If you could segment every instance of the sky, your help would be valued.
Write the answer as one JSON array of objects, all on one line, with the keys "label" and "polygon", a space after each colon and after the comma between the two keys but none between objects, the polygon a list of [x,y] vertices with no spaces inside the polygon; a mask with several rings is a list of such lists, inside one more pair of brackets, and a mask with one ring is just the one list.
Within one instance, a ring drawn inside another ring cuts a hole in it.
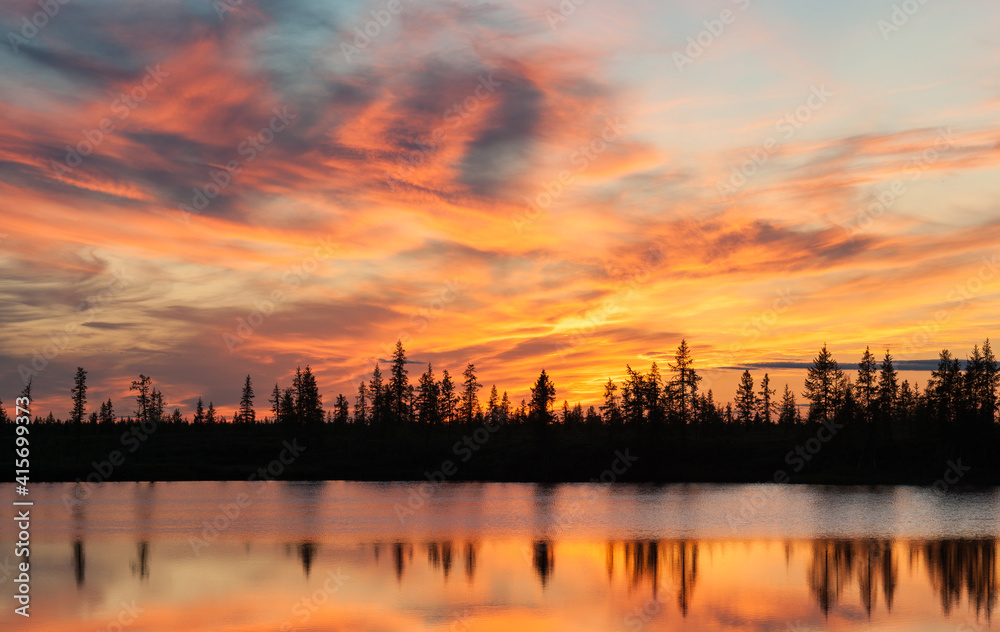
[{"label": "sky", "polygon": [[482,382],[520,399],[543,367],[553,377],[559,401],[596,403],[607,378],[668,361],[683,338],[719,399],[731,399],[738,371],[718,367],[791,370],[810,360],[825,342],[842,363],[856,362],[866,345],[908,361],[931,360],[945,347],[962,359],[997,329],[1000,235],[1000,54],[997,3],[736,1],[620,2],[262,1],[67,2],[44,9],[34,1],[8,0],[0,9],[0,396],[7,408],[31,375],[37,411],[66,416],[75,367],[87,368],[91,403],[111,397],[124,412],[130,380],[149,374],[170,407],[189,414],[200,395],[231,415],[247,373],[254,379],[260,411],[275,382],[287,387],[297,366],[311,365],[327,404],[356,387],[402,338],[413,382],[428,362],[457,376],[472,361]]}]

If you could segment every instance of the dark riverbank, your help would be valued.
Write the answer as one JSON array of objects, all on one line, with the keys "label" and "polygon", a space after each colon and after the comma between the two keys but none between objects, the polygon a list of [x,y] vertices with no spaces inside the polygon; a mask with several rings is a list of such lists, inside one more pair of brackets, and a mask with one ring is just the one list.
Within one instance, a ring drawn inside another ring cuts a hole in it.
[{"label": "dark riverbank", "polygon": [[[296,480],[424,480],[573,482],[594,480],[630,482],[782,482],[828,484],[902,484],[956,486],[1000,484],[996,434],[967,445],[930,436],[910,433],[875,443],[863,427],[840,428],[809,424],[748,430],[739,427],[691,428],[682,437],[675,428],[586,426],[538,428],[527,426],[466,427],[426,426],[384,427],[321,424],[316,426],[250,425],[174,425],[163,423],[144,429],[137,424],[84,426],[35,424],[31,426],[31,481],[244,480],[251,477]],[[5,444],[14,447],[14,428],[10,425],[0,429]],[[14,467],[4,468],[3,481],[13,481]]]}]

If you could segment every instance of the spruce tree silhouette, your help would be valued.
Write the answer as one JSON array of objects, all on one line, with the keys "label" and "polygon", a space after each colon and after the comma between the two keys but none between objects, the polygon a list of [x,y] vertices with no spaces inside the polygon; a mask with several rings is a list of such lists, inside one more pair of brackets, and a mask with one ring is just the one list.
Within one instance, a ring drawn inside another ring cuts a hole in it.
[{"label": "spruce tree silhouette", "polygon": [[757,403],[754,391],[754,380],[748,370],[744,370],[737,390],[735,403],[740,419],[746,430],[750,430],[753,415],[757,408]]},{"label": "spruce tree silhouette", "polygon": [[861,417],[860,421],[866,426],[870,426],[872,422],[874,409],[877,399],[877,367],[875,357],[867,346],[859,363],[855,392],[855,397]]},{"label": "spruce tree silhouette", "polygon": [[354,423],[359,426],[364,426],[369,422],[368,393],[365,381],[360,381],[354,407]]},{"label": "spruce tree silhouette", "polygon": [[255,423],[256,417],[253,405],[254,393],[251,381],[251,376],[248,374],[245,379],[240,402],[239,411],[239,419],[242,423],[249,424]]},{"label": "spruce tree silhouette", "polygon": [[419,377],[417,404],[418,408],[418,419],[421,424],[432,425],[437,425],[441,423],[439,384],[435,381],[432,366],[428,362],[427,371]]},{"label": "spruce tree silhouette", "polygon": [[401,341],[397,340],[392,359],[392,363],[390,371],[390,380],[388,386],[389,400],[389,420],[394,423],[410,422],[410,407],[408,401],[408,394],[410,387],[406,366],[406,356]]},{"label": "spruce tree silhouette", "polygon": [[673,403],[671,407],[675,410],[676,423],[680,430],[680,442],[682,450],[686,438],[688,425],[695,421],[695,400],[701,378],[694,369],[694,360],[685,338],[682,340],[675,354],[675,362],[668,364],[672,373],[669,396]]},{"label": "spruce tree silhouette", "polygon": [[77,371],[74,380],[74,386],[71,390],[72,396],[72,410],[70,416],[72,422],[77,425],[81,425],[86,414],[87,390],[86,380],[87,372],[81,367],[77,367]]},{"label": "spruce tree silhouette", "polygon": [[810,418],[822,423],[833,421],[839,399],[839,390],[844,377],[843,372],[824,343],[818,355],[814,358],[805,380],[805,391],[804,395],[812,404],[810,412]]},{"label": "spruce tree silhouette", "polygon": [[441,417],[443,423],[451,425],[455,423],[456,419],[456,407],[458,403],[458,397],[455,391],[455,387],[447,370],[444,370],[442,379],[438,388],[439,398],[439,409]]},{"label": "spruce tree silhouette", "polygon": [[461,399],[462,411],[461,409],[462,419],[466,426],[471,426],[474,421],[476,413],[479,407],[478,396],[478,391],[483,385],[477,381],[475,365],[470,361],[463,373],[463,387]]},{"label": "spruce tree silhouette", "polygon": [[761,420],[765,425],[770,426],[772,422],[772,415],[776,406],[776,402],[771,399],[776,393],[776,389],[770,388],[770,380],[769,375],[765,373],[760,385],[761,389],[757,394],[758,409],[758,413]]},{"label": "spruce tree silhouette", "polygon": [[899,396],[899,389],[898,378],[890,351],[887,348],[880,367],[877,388],[877,396],[873,418],[875,432],[874,436],[876,446],[883,446],[891,442],[891,429],[896,419]]}]

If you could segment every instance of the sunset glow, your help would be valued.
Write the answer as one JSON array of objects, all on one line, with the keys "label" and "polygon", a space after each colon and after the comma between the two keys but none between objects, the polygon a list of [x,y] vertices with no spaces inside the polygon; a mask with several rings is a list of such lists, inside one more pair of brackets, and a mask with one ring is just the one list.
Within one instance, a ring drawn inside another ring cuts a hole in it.
[{"label": "sunset glow", "polygon": [[[3,326],[0,330],[0,391],[6,403],[33,374],[37,412],[66,416],[75,366],[89,370],[92,401],[125,400],[137,374],[151,375],[168,403],[188,415],[200,395],[230,416],[248,372],[263,397],[276,381],[287,386],[297,366],[312,365],[326,404],[342,392],[349,397],[402,338],[415,379],[430,363],[455,375],[474,361],[481,381],[521,399],[542,367],[553,377],[559,401],[597,403],[606,379],[669,360],[683,337],[690,343],[698,370],[772,363],[777,372],[808,362],[824,342],[842,363],[856,362],[866,345],[905,360],[934,359],[943,347],[961,359],[995,330],[1000,312],[1000,85],[996,2],[927,3],[901,21],[889,3],[848,2],[805,8],[793,1],[584,2],[563,16],[559,3],[343,2],[67,2],[31,36],[21,28],[40,8],[35,0],[9,0],[0,11],[0,255]],[[736,381],[726,374],[714,386],[719,400],[732,399]],[[580,551],[580,564],[601,552]]]}]

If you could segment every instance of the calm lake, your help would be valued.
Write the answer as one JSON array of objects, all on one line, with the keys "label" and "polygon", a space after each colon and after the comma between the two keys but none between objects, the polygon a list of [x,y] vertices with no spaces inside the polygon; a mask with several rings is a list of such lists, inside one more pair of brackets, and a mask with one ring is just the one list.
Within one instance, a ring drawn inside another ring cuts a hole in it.
[{"label": "calm lake", "polygon": [[[257,631],[306,630],[486,632],[688,630],[906,630],[964,632],[988,629],[997,598],[996,540],[1000,532],[1000,490],[948,493],[913,487],[850,488],[779,485],[553,485],[477,483],[287,483],[203,482],[195,483],[108,483],[92,489],[73,484],[35,484],[31,489],[31,620],[14,614],[14,510],[9,504],[0,527],[1,630]],[[4,484],[4,497],[15,498],[13,485]]]}]

